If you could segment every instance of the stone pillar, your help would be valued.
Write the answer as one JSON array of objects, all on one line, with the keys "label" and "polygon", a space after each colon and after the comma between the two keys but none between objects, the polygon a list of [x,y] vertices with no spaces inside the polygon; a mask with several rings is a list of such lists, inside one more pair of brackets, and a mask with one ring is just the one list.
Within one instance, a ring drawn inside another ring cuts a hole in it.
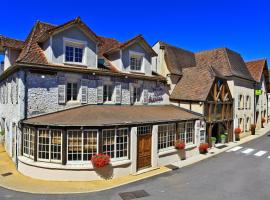
[{"label": "stone pillar", "polygon": [[158,147],[157,149],[158,143],[158,125],[153,125],[152,130],[152,167],[158,167]]},{"label": "stone pillar", "polygon": [[137,171],[137,127],[131,127],[130,136],[130,152],[131,168],[131,174],[135,174]]},{"label": "stone pillar", "polygon": [[62,131],[62,165],[66,165],[67,161],[67,132],[64,128]]}]

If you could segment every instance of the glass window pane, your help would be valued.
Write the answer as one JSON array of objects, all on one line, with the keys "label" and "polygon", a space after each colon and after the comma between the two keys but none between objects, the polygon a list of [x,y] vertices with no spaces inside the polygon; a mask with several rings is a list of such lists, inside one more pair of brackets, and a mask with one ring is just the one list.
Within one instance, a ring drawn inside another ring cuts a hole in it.
[{"label": "glass window pane", "polygon": [[82,159],[82,132],[80,131],[74,130],[72,131],[68,131],[68,147],[67,152],[68,150],[68,161],[81,161]]},{"label": "glass window pane", "polygon": [[97,140],[97,132],[98,131],[94,130],[83,131],[83,160],[86,161],[91,160],[92,156],[96,154],[97,154],[97,149],[98,145]]}]

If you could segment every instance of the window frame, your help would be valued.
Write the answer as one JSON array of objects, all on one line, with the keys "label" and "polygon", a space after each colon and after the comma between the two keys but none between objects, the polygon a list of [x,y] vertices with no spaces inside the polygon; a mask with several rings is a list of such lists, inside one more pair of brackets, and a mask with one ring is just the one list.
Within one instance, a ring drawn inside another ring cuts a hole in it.
[{"label": "window frame", "polygon": [[[79,86],[78,82],[74,81],[67,81],[66,86],[66,101],[69,102],[78,102],[79,100],[78,95],[79,97]],[[71,98],[69,101],[68,96],[68,85],[71,84],[71,95],[70,93]],[[73,98],[74,96],[73,92],[74,94],[74,84],[78,85],[77,86],[76,92],[77,91],[76,97],[75,101]]]},{"label": "window frame", "polygon": [[[103,145],[104,132],[107,131],[112,131],[113,129],[114,133],[114,141],[113,145],[114,145],[113,151],[114,157],[112,158],[111,156],[111,161],[113,162],[118,161],[129,160],[130,143],[130,132],[129,128],[110,128],[106,129],[102,129],[101,144],[102,151],[104,154],[103,147],[104,143]],[[116,157],[117,153],[117,138],[118,130],[126,130],[127,132],[127,147],[126,152],[127,150],[127,156],[121,157]]]},{"label": "window frame", "polygon": [[[31,135],[31,131],[33,131],[33,129],[31,130],[32,129],[28,127],[24,127],[23,130],[23,135],[22,133],[23,141],[23,146],[22,153],[23,151],[23,156],[33,159],[34,157],[34,145],[35,139],[35,132],[33,132],[32,133],[34,133],[33,136],[32,134],[33,139],[32,143],[31,142],[31,137],[30,137]],[[27,135],[28,139],[25,141],[25,135]],[[28,155],[26,152],[25,154],[25,149],[28,149]],[[25,143],[26,141],[27,142],[27,146],[26,147]],[[31,154],[31,150],[32,150],[33,154]],[[32,144],[33,145],[31,149],[31,144]],[[27,133],[24,132],[26,131]]]},{"label": "window frame", "polygon": [[[86,64],[86,51],[87,41],[78,40],[64,37],[63,40],[63,53],[64,51],[63,59],[63,63],[71,64],[75,64],[84,65]],[[66,61],[66,47],[73,47],[73,61]],[[82,62],[76,62],[75,59],[75,48],[79,48],[82,49]]]},{"label": "window frame", "polygon": [[[158,147],[158,153],[166,151],[173,149],[174,149],[174,143],[176,141],[177,137],[177,130],[176,123],[170,123],[166,124],[158,125],[158,143],[157,141]],[[166,129],[163,129],[163,139],[164,137],[166,141],[162,143],[164,145],[165,143],[165,147],[161,148],[159,148],[159,146],[161,145],[160,136],[161,132],[160,128],[162,127]],[[173,139],[172,141],[171,139],[171,126],[174,128]],[[171,145],[170,146],[171,141],[173,144]]]},{"label": "window frame", "polygon": [[[139,72],[144,73],[145,71],[145,55],[144,53],[132,51],[130,49],[129,54],[129,68],[131,72]],[[141,59],[141,64],[140,69],[136,69],[137,66],[136,65],[134,70],[133,68],[132,70],[131,59],[133,56],[136,60],[137,58],[135,57],[140,57]]]},{"label": "window frame", "polygon": [[[37,129],[37,161],[45,162],[50,163],[61,163],[63,158],[62,154],[63,152],[63,133],[62,129],[52,129],[41,128]],[[49,157],[48,159],[40,158],[39,157],[39,141],[40,143],[39,138],[40,140],[39,135],[39,131],[42,130],[49,131],[49,150],[48,154],[49,152]],[[60,152],[61,158],[60,160],[52,159],[51,160],[52,155],[51,157],[52,151],[52,138],[51,136],[52,130],[55,131],[60,131],[61,137],[61,150]]]},{"label": "window frame", "polygon": [[[99,152],[99,133],[98,129],[85,129],[81,130],[72,129],[68,130],[67,131],[67,142],[66,146],[67,150],[66,152],[67,160],[67,164],[75,164],[82,163],[82,164],[90,162],[90,160],[84,160],[84,132],[91,131],[96,132],[96,136],[97,140],[95,141],[97,141],[96,148],[97,152],[95,153],[98,154]],[[69,160],[69,153],[68,149],[69,145],[69,132],[74,132],[72,131],[80,132],[81,136],[81,150],[80,152],[81,156],[81,160]],[[93,155],[95,155],[94,153]]]},{"label": "window frame", "polygon": [[[113,103],[114,101],[113,95],[114,95],[115,88],[113,84],[111,83],[106,83],[102,85],[103,89],[103,103]],[[111,88],[111,99],[109,102],[109,92],[108,88]],[[105,90],[106,92],[106,96],[105,94]],[[105,95],[106,97],[106,98],[105,100]],[[106,86],[106,90],[105,89]]]},{"label": "window frame", "polygon": [[140,103],[141,101],[142,94],[142,90],[140,86],[134,86],[133,91],[133,103]]},{"label": "window frame", "polygon": [[[179,137],[179,139],[184,141],[186,145],[187,146],[191,146],[195,145],[195,122],[193,121],[187,121],[183,122],[179,122],[178,125],[178,130],[177,130],[178,132],[177,133]],[[192,135],[192,142],[187,142],[187,134],[188,134],[187,132],[188,124],[192,124],[193,126],[192,125],[193,130]],[[180,129],[180,125],[182,124],[186,125],[184,127],[184,132],[181,132]],[[185,136],[184,137],[183,139],[181,135]]]}]

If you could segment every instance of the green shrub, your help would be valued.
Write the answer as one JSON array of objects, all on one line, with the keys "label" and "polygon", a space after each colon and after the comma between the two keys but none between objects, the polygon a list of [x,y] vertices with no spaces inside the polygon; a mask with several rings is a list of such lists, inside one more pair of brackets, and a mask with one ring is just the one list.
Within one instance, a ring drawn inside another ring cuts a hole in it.
[{"label": "green shrub", "polygon": [[223,134],[219,137],[222,139],[226,139],[226,135]]},{"label": "green shrub", "polygon": [[5,135],[5,131],[0,131],[0,135],[3,136]]},{"label": "green shrub", "polygon": [[214,142],[216,141],[216,138],[215,137],[211,137],[211,141]]}]

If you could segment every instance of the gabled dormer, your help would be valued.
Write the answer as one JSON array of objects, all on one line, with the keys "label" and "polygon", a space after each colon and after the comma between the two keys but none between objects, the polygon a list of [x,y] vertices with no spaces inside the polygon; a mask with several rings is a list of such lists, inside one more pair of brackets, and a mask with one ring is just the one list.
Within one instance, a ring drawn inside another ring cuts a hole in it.
[{"label": "gabled dormer", "polygon": [[98,39],[96,35],[87,25],[82,22],[80,18],[76,18],[76,19],[59,26],[55,26],[55,27],[47,31],[38,41],[44,51],[48,63],[55,64],[76,65],[88,68],[97,68],[97,51]]},{"label": "gabled dormer", "polygon": [[[112,39],[101,38],[103,44],[102,48],[102,52],[100,56],[102,56],[114,65],[118,70],[123,72],[143,74],[148,76],[152,76],[152,57],[157,56],[151,47],[142,36],[143,35],[139,35],[129,40],[122,43]],[[108,47],[104,49],[104,45]],[[105,44],[109,42],[111,44]]]}]

